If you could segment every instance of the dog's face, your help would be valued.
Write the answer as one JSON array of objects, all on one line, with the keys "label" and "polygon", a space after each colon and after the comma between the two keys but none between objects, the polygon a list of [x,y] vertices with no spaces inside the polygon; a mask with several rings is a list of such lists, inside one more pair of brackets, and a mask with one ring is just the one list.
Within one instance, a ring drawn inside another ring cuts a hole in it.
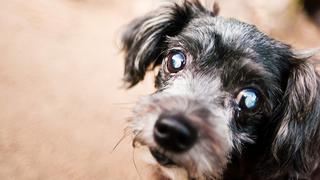
[{"label": "dog's face", "polygon": [[[252,153],[252,158],[263,159],[275,163],[270,156],[278,163],[292,161],[283,153],[296,153],[303,150],[300,142],[305,138],[303,133],[296,138],[294,134],[305,130],[305,126],[296,127],[297,123],[304,121],[306,109],[313,108],[316,97],[317,77],[312,67],[303,60],[297,57],[290,47],[268,37],[257,30],[254,26],[234,20],[215,16],[215,12],[207,10],[198,2],[194,1],[162,8],[131,23],[123,38],[124,47],[126,54],[125,80],[132,86],[143,79],[145,72],[149,66],[160,66],[156,81],[157,91],[151,95],[143,98],[137,104],[131,124],[135,137],[134,144],[138,143],[148,146],[152,155],[163,169],[183,169],[189,178],[203,179],[224,177],[232,163],[244,157],[245,152]],[[162,175],[171,178],[175,178],[171,173]],[[292,121],[291,116],[297,117]]]}]

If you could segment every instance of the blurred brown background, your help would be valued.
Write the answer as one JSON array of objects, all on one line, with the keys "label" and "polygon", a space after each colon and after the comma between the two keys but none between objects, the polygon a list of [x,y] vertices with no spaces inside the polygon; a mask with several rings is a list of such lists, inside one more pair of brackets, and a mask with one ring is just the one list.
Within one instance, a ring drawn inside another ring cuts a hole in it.
[{"label": "blurred brown background", "polygon": [[[139,96],[152,92],[153,73],[150,73],[144,82],[131,90],[125,90],[121,88],[123,61],[119,46],[119,37],[124,25],[134,18],[150,10],[154,9],[165,1],[147,0],[31,0],[27,1],[19,0],[0,0],[0,179],[56,179],[95,179],[99,180],[108,179],[139,179],[138,173],[143,174],[144,168],[137,155],[133,158],[137,161],[137,171],[134,166],[130,137],[125,138],[112,153],[113,148],[122,137],[131,108]],[[228,17],[235,17],[244,21],[255,24],[266,33],[274,37],[291,44],[298,49],[302,49],[320,46],[320,37],[319,28],[309,21],[298,4],[296,0],[220,0],[221,15]]]}]

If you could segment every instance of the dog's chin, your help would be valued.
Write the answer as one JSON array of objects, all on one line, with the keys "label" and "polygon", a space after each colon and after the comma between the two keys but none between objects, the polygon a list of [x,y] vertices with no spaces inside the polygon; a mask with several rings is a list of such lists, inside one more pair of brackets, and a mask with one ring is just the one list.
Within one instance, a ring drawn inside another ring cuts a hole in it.
[{"label": "dog's chin", "polygon": [[147,148],[152,156],[156,161],[158,164],[164,167],[170,168],[171,167],[180,167],[179,163],[174,160],[169,154],[169,153],[162,149],[157,146],[151,145],[139,137],[138,136],[134,138],[133,142],[133,146],[136,147],[136,145],[140,145],[140,147],[142,146]]},{"label": "dog's chin", "polygon": [[158,166],[163,168],[155,168],[157,172],[154,173],[160,175],[160,178],[157,179],[183,180],[188,179],[196,179],[191,177],[190,170],[182,164],[188,164],[187,162],[183,163],[181,162],[181,158],[179,159],[173,159],[172,154],[164,151],[160,148],[149,147],[150,154],[151,154],[156,161],[156,162]]},{"label": "dog's chin", "polygon": [[151,154],[158,163],[163,166],[167,167],[174,166],[178,166],[178,164],[176,163],[163,152],[162,153],[159,149],[155,148],[149,148]]}]

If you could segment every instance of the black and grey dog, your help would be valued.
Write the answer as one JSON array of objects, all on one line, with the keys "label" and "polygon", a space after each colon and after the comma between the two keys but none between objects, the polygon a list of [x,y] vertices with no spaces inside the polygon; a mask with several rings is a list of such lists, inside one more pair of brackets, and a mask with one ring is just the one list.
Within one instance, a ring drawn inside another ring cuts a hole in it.
[{"label": "black and grey dog", "polygon": [[125,81],[132,87],[144,78],[146,71],[160,66],[155,82],[157,91],[149,96],[142,98],[136,106],[131,124],[134,135],[134,145],[140,144],[148,147],[156,163],[154,179],[244,179],[248,180],[271,179],[320,179],[320,83],[318,74],[308,60],[312,56],[305,53],[297,53],[290,46],[268,37],[253,26],[233,19],[228,19],[216,16],[217,11],[204,8],[197,0],[194,0],[162,7],[130,23],[122,38],[125,55]]}]

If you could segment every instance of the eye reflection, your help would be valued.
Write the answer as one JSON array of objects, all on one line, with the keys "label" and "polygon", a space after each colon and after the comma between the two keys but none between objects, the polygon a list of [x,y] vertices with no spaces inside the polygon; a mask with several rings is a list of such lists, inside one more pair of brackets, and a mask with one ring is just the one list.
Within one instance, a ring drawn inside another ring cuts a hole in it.
[{"label": "eye reflection", "polygon": [[168,71],[171,73],[176,73],[184,68],[184,67],[186,63],[186,57],[183,52],[179,51],[174,51],[176,52],[173,52],[168,55],[167,64]]},{"label": "eye reflection", "polygon": [[240,92],[237,96],[236,99],[236,101],[238,105],[241,110],[244,109],[252,110],[256,108],[258,104],[259,99],[258,95],[258,91],[252,88],[248,88],[241,91]]}]

